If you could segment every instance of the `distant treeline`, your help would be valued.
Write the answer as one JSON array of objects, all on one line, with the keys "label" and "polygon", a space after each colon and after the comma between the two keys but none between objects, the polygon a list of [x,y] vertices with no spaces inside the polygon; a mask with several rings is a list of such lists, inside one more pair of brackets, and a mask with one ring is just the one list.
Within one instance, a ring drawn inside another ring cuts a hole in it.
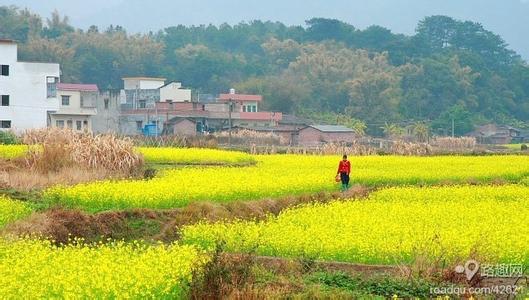
[{"label": "distant treeline", "polygon": [[376,133],[391,127],[398,132],[401,125],[411,123],[421,124],[436,132],[450,132],[453,120],[457,134],[463,134],[473,129],[475,125],[491,122],[526,127],[529,116],[529,66],[514,52],[509,50],[504,40],[477,23],[457,20],[444,16],[429,16],[418,24],[416,34],[412,36],[400,35],[378,25],[361,30],[339,20],[316,18],[307,21],[305,26],[287,26],[279,22],[256,21],[234,25],[182,26],[169,27],[157,32],[130,35],[121,26],[111,26],[103,30],[93,26],[85,31],[71,27],[67,17],[61,17],[57,11],[47,20],[29,11],[5,6],[0,8],[0,38],[11,38],[20,42],[20,59],[56,62],[62,65],[63,81],[73,82],[96,83],[101,89],[122,87],[122,76],[161,76],[176,80],[200,93],[217,93],[235,87],[239,92],[258,93],[266,96],[265,108],[314,118],[322,121],[342,123],[360,128],[367,124],[367,132]]}]

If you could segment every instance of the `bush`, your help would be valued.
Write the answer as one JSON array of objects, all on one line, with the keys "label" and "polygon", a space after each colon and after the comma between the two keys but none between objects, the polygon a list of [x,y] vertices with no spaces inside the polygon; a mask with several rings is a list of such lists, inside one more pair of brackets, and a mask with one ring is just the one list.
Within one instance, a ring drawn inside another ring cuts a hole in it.
[{"label": "bush", "polygon": [[0,131],[0,144],[9,145],[19,144],[19,140],[17,136],[12,132],[10,131]]}]

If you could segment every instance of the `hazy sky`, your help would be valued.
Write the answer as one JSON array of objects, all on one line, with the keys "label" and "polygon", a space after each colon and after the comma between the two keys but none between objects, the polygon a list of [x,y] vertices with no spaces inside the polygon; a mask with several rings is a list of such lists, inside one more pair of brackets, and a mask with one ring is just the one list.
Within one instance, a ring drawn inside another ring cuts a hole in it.
[{"label": "hazy sky", "polygon": [[373,24],[382,25],[398,33],[412,34],[418,21],[426,16],[440,14],[447,15],[455,18],[480,22],[488,29],[499,34],[520,54],[529,60],[529,0],[327,0],[323,1],[307,0],[158,0],[85,0],[81,1],[65,0],[0,0],[0,5],[15,5],[28,8],[46,17],[55,9],[69,16],[72,24],[78,27],[85,28],[93,24],[103,27],[113,24],[123,25],[129,32],[142,32],[161,29],[168,26],[180,24],[192,25],[207,24],[219,24],[225,22],[232,24],[256,19],[278,21],[288,24],[304,24],[305,20],[314,17],[323,17],[336,18],[347,22],[359,28],[364,28]]}]

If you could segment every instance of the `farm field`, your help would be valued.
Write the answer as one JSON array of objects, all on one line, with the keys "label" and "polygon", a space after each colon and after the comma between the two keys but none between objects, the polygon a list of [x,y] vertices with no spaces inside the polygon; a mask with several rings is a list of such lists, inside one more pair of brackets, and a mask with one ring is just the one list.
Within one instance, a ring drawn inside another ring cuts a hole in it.
[{"label": "farm field", "polygon": [[13,200],[5,196],[0,196],[0,229],[7,224],[19,219],[23,218],[31,214],[33,210],[26,204],[22,202]]},{"label": "farm field", "polygon": [[[109,181],[81,184],[71,187],[54,187],[45,191],[43,197],[51,205],[61,205],[71,208],[79,208],[89,212],[121,209],[142,208],[164,209],[182,207],[192,202],[199,201],[228,202],[261,199],[337,190],[334,180],[336,165],[340,158],[335,156],[271,155],[269,156],[255,156],[258,165],[238,168],[228,167],[203,168],[189,167],[165,171],[151,181],[139,180]],[[444,183],[491,182],[497,180],[508,182],[518,182],[529,175],[529,167],[526,156],[449,156],[427,157],[377,156],[355,157],[351,158],[353,168],[352,183],[375,187],[411,185],[430,185]],[[196,157],[205,157],[209,150],[188,150],[197,152]]]},{"label": "farm field", "polygon": [[[135,150],[142,154],[145,160],[150,163],[163,164],[170,164],[209,165],[242,165],[255,163],[255,159],[250,155],[242,152],[211,149],[200,149],[157,147],[136,147]],[[33,146],[23,145],[0,145],[0,158],[9,159],[23,156]]]},{"label": "farm field", "polygon": [[[520,263],[529,269],[529,233],[527,225],[529,190],[529,165],[524,155],[458,156],[366,156],[350,157],[352,165],[352,184],[364,191],[358,194],[339,194],[334,177],[340,156],[296,155],[252,155],[240,152],[203,149],[149,148],[138,148],[146,163],[141,170],[162,166],[153,179],[111,179],[67,186],[59,185],[25,194],[9,190],[2,191],[24,200],[14,200],[6,196],[0,197],[0,229],[10,234],[33,228],[46,228],[37,232],[69,234],[80,239],[61,244],[42,239],[0,235],[0,296],[11,295],[16,298],[189,298],[190,289],[195,293],[205,288],[193,284],[211,280],[211,276],[226,276],[243,268],[244,261],[230,267],[217,265],[219,246],[224,254],[245,253],[295,261],[313,261],[392,266],[412,265],[421,259],[436,263],[435,267],[449,268],[470,258],[492,263]],[[340,282],[348,279],[365,286],[367,295],[430,295],[421,283],[410,286],[405,282],[359,282],[338,276]],[[335,273],[295,273],[304,280],[291,285],[308,285],[317,289]],[[253,265],[246,272],[256,272],[257,281],[273,278],[264,267]],[[373,286],[386,285],[381,292],[373,292]],[[230,220],[215,218],[231,215]],[[8,157],[23,156],[23,151]],[[0,146],[8,154],[8,146]],[[298,202],[284,199],[305,199]]]},{"label": "farm field", "polygon": [[88,246],[79,242],[63,247],[56,246],[47,241],[21,239],[12,241],[0,238],[0,294],[3,299],[31,299],[54,298],[98,299],[105,298],[137,299],[142,298],[182,298],[185,294],[187,285],[192,279],[193,270],[201,267],[208,258],[191,246],[165,245],[156,245],[150,246],[140,243],[128,243],[118,242]]},{"label": "farm field", "polygon": [[520,144],[506,144],[502,146],[509,148],[507,149],[513,150],[520,151],[523,144],[519,143]]},{"label": "farm field", "polygon": [[429,259],[434,260],[442,257],[447,263],[462,261],[476,255],[483,261],[494,263],[520,262],[529,267],[529,229],[526,225],[529,212],[529,187],[512,185],[497,187],[466,186],[423,188],[409,187],[384,189],[373,193],[366,199],[350,201],[338,201],[328,204],[315,204],[283,211],[278,217],[272,217],[262,222],[240,221],[231,223],[201,224],[189,226],[183,229],[183,242],[209,248],[221,241],[225,241],[227,250],[235,252],[256,252],[261,255],[300,258],[306,257],[314,259],[369,264],[390,264],[411,263],[419,256],[428,255]]},{"label": "farm field", "polygon": [[200,165],[243,165],[255,163],[255,159],[250,155],[245,153],[233,151],[226,151],[211,149],[202,149],[198,150],[182,148],[165,148],[143,147],[139,147],[135,149],[142,154],[147,162],[161,164],[177,164]]},{"label": "farm field", "polygon": [[20,157],[22,156],[28,151],[29,147],[26,145],[0,145],[0,158],[9,159]]}]

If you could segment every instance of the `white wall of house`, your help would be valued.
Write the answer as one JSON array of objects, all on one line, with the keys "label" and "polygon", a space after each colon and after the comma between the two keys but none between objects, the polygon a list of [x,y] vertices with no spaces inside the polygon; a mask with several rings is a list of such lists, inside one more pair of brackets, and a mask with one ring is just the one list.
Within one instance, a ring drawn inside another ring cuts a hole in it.
[{"label": "white wall of house", "polygon": [[165,84],[165,78],[158,78],[138,77],[133,77],[129,78],[123,78],[124,84],[124,90],[146,89],[157,89],[161,87]]},{"label": "white wall of house", "polygon": [[160,101],[163,102],[191,102],[191,90],[182,88],[181,83],[177,82],[173,82],[160,88]]},{"label": "white wall of house", "polygon": [[91,117],[97,114],[95,106],[95,102],[99,92],[68,91],[58,90],[57,94],[59,103],[59,108],[56,113],[51,114],[51,127],[60,127],[73,129],[79,131],[92,131],[92,122]]},{"label": "white wall of house", "polygon": [[[28,129],[41,128],[46,127],[48,123],[48,112],[58,111],[59,105],[58,98],[52,93],[48,95],[47,88],[47,80],[58,82],[60,74],[60,68],[59,64],[47,63],[37,63],[19,62],[17,59],[17,46],[14,42],[0,41],[0,65],[9,65],[9,76],[4,76],[0,75],[0,95],[9,95],[9,104],[6,106],[0,106],[0,125],[7,123],[2,121],[10,121],[11,129],[17,132],[21,132]],[[8,128],[2,128],[3,131]]]},{"label": "white wall of house", "polygon": [[91,131],[92,126],[90,117],[85,115],[76,115],[68,114],[70,115],[53,114],[51,117],[51,127],[67,128],[72,129],[76,131]]}]

